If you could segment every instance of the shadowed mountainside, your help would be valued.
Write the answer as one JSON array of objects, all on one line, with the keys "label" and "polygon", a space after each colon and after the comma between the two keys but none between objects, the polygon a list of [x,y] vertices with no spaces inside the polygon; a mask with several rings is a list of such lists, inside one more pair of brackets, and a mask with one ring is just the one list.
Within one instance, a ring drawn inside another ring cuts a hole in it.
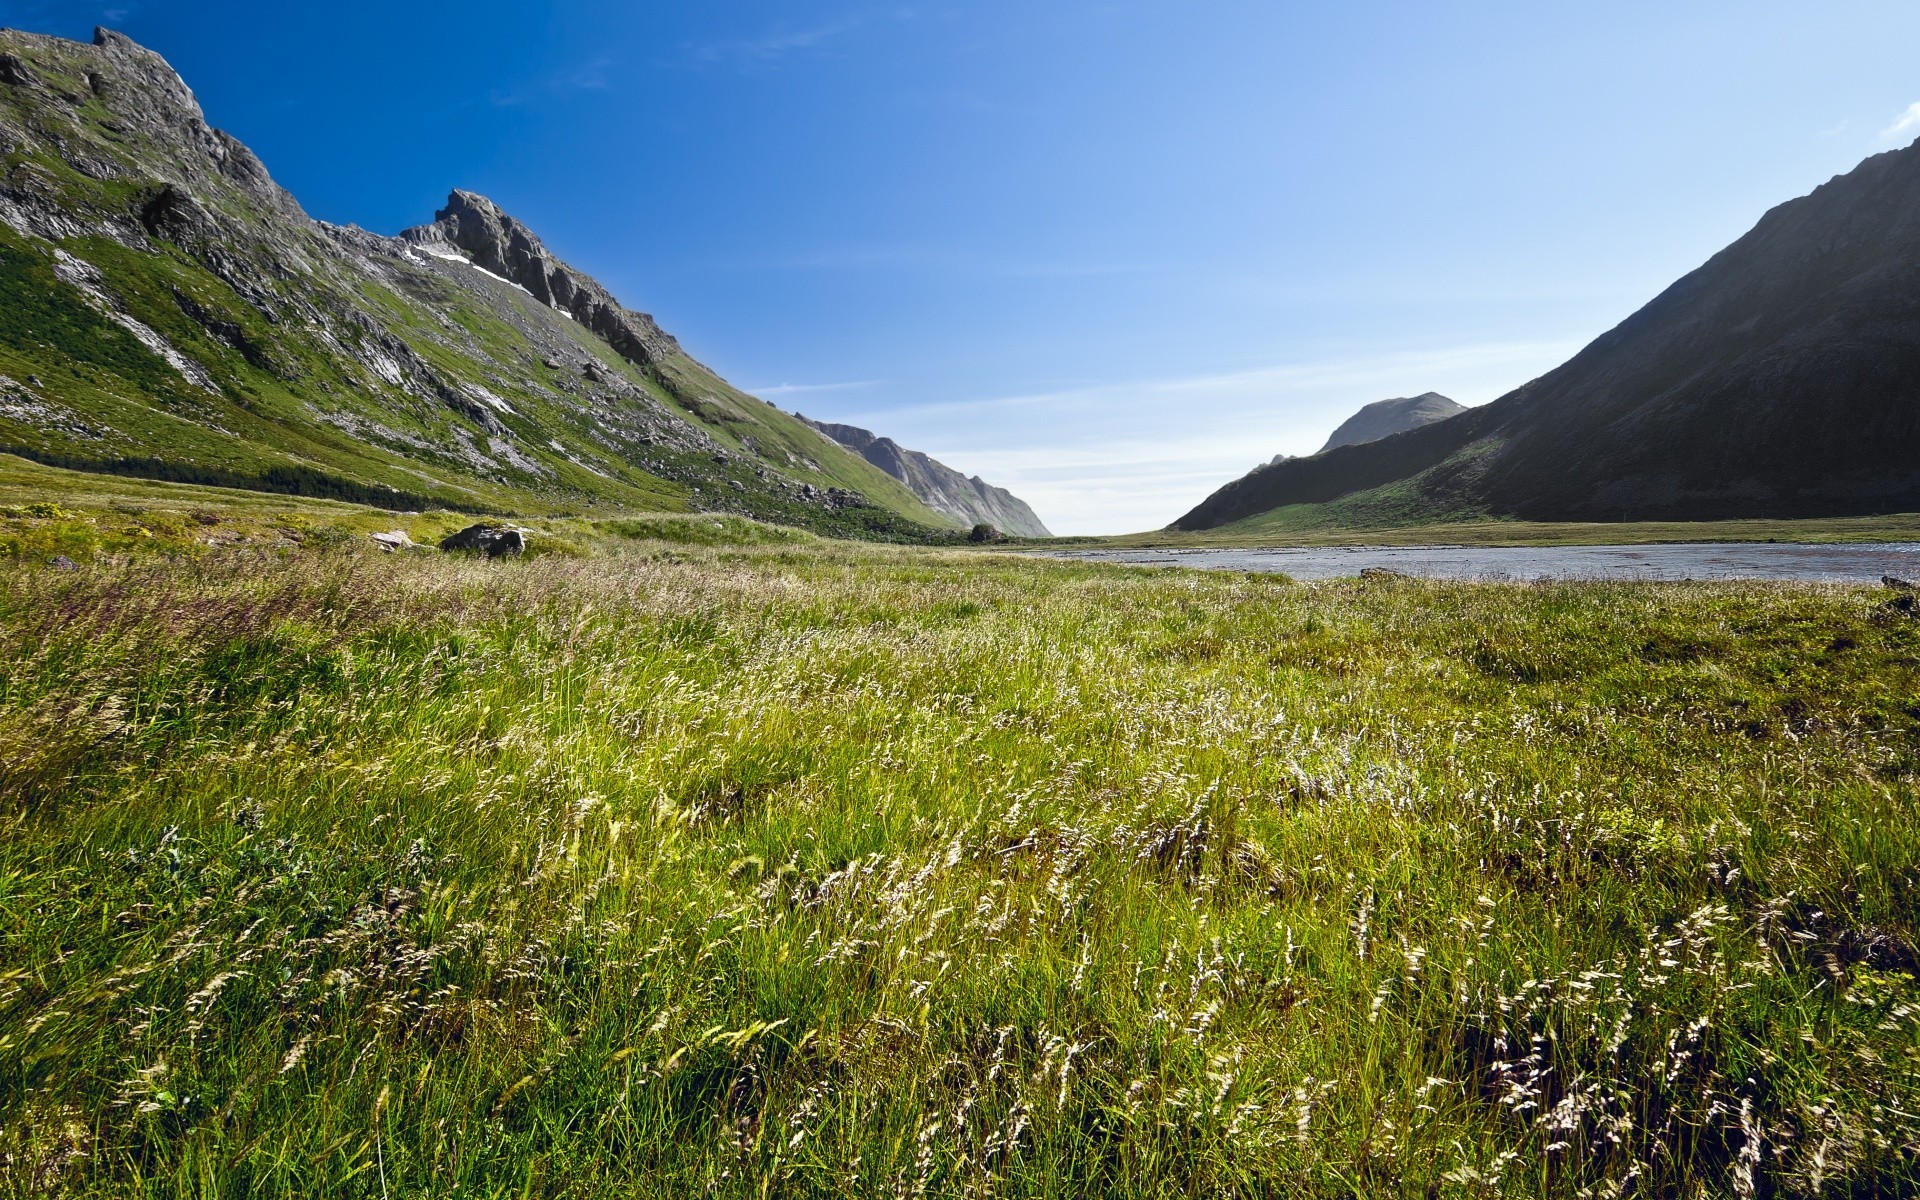
[{"label": "shadowed mountainside", "polygon": [[1857,169],[1767,213],[1754,229],[1557,369],[1487,405],[1418,429],[1261,468],[1219,490],[1173,525],[1184,530],[1210,529],[1290,506],[1340,502],[1354,513],[1408,521],[1483,514],[1534,520],[1681,520],[1842,516],[1920,510],[1920,144],[1867,159]]}]

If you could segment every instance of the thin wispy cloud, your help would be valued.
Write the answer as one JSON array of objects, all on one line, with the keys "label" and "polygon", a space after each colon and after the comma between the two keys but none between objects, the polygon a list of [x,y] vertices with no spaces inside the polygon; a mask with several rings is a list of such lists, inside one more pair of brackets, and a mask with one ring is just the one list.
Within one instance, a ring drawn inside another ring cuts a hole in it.
[{"label": "thin wispy cloud", "polygon": [[550,74],[539,80],[511,89],[497,89],[490,93],[489,101],[494,107],[509,108],[522,106],[542,97],[581,92],[595,92],[608,90],[612,84],[610,72],[615,60],[610,56],[603,55]]},{"label": "thin wispy cloud", "polygon": [[1006,408],[1104,409],[1120,396],[1188,402],[1205,399],[1258,398],[1342,388],[1393,386],[1394,381],[1413,381],[1435,375],[1531,362],[1556,355],[1564,358],[1578,346],[1573,343],[1511,342],[1263,366],[1239,371],[1094,383],[1082,386],[939,402],[888,410],[895,414],[967,413]]},{"label": "thin wispy cloud", "polygon": [[772,397],[845,391],[869,388],[881,385],[889,381],[881,380],[856,381],[807,384],[782,383],[777,385],[745,388],[746,392],[764,399]]},{"label": "thin wispy cloud", "polygon": [[957,249],[904,246],[851,246],[815,250],[766,258],[726,260],[713,263],[716,268],[747,271],[920,271],[987,279],[1032,279],[1081,278],[1150,273],[1170,269],[1164,265],[1139,262],[1099,262],[1004,258]]},{"label": "thin wispy cloud", "polygon": [[1920,136],[1920,102],[1914,102],[1881,134],[1884,140],[1902,140],[1908,137]]},{"label": "thin wispy cloud", "polygon": [[912,20],[921,14],[917,6],[896,4],[867,7],[848,12],[837,18],[804,25],[789,23],[776,24],[753,36],[700,43],[688,43],[679,48],[683,63],[706,66],[721,65],[748,67],[769,65],[792,57],[819,53],[843,37],[871,24]]}]

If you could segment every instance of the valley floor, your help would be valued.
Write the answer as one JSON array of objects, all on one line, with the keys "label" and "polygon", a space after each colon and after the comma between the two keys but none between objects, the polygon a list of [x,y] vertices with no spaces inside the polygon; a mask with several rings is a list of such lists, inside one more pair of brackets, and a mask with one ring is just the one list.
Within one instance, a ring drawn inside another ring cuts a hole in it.
[{"label": "valley floor", "polygon": [[[379,553],[314,528],[350,528],[349,514],[188,518],[110,509],[98,519],[15,510],[0,587],[0,1177],[13,1194],[629,1196],[1889,1195],[1920,1189],[1920,620],[1887,589],[1805,585],[1490,585],[1254,578],[819,543],[691,546],[683,528],[575,530],[581,552],[505,562]],[[43,562],[62,537],[87,551],[70,571]],[[232,526],[248,540],[209,547],[192,530]]]},{"label": "valley floor", "polygon": [[1056,539],[1052,544],[1150,548],[1251,548],[1275,546],[1428,546],[1451,545],[1482,546],[1627,545],[1662,543],[1793,542],[1920,542],[1920,513],[1880,516],[1806,519],[1649,522],[1535,522],[1508,520],[1477,520],[1379,526],[1333,522],[1291,522],[1258,518],[1214,530],[1191,533],[1166,530],[1099,538]]}]

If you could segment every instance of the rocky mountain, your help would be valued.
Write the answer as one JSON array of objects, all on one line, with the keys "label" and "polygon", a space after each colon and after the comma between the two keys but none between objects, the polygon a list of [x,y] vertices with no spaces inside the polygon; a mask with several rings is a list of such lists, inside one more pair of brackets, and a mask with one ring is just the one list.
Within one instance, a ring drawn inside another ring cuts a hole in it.
[{"label": "rocky mountain", "polygon": [[[1381,400],[1364,406],[1339,426],[1318,453],[1323,453],[1338,446],[1370,442],[1464,412],[1466,408],[1437,393],[1429,392],[1416,397]],[[1256,471],[1294,460],[1295,456],[1281,453],[1257,467]]]},{"label": "rocky mountain", "polygon": [[161,57],[106,29],[90,44],[0,30],[0,450],[59,466],[350,499],[393,507],[518,512],[724,510],[838,534],[913,538],[959,525],[857,454],[825,441],[795,418],[726,384],[644,314],[628,309],[585,273],[556,259],[530,230],[483,197],[456,191],[433,222],[392,238],[312,220],[245,146],[209,125],[189,89]]},{"label": "rocky mountain", "polygon": [[1451,417],[1465,411],[1465,407],[1438,393],[1430,392],[1414,397],[1382,400],[1365,405],[1336,429],[1322,448],[1321,453],[1340,446],[1363,444]]},{"label": "rocky mountain", "polygon": [[1749,232],[1558,368],[1488,405],[1416,429],[1263,468],[1219,490],[1174,524],[1183,529],[1213,528],[1297,505],[1336,505],[1350,520],[1415,519],[1480,514],[1547,520],[1781,518],[1920,511],[1920,143],[1873,157],[1807,195],[1773,209]]},{"label": "rocky mountain", "polygon": [[818,422],[800,415],[800,419],[836,443],[860,454],[863,458],[906,486],[914,495],[932,509],[966,525],[988,524],[1006,534],[1030,537],[1052,537],[1048,530],[1026,503],[1005,490],[988,484],[977,476],[968,477],[921,452],[902,448],[892,440],[855,426]]}]

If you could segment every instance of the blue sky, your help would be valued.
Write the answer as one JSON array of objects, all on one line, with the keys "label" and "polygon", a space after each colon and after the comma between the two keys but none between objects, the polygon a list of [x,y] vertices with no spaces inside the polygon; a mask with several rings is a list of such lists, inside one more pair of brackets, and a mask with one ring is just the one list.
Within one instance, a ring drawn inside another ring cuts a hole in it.
[{"label": "blue sky", "polygon": [[454,185],[486,192],[736,383],[812,416],[861,423],[1025,496],[1057,532],[1113,532],[1162,526],[1226,480],[1278,452],[1308,453],[1358,404],[1433,389],[1480,404],[1548,369],[1751,226],[1766,209],[1920,133],[1920,4],[1895,2],[1293,3],[1286,0],[612,3],[239,3],[226,0],[0,0],[0,23],[79,38],[106,22],[164,53],[194,86],[213,122],[245,140],[315,216],[388,232],[429,218]]}]

